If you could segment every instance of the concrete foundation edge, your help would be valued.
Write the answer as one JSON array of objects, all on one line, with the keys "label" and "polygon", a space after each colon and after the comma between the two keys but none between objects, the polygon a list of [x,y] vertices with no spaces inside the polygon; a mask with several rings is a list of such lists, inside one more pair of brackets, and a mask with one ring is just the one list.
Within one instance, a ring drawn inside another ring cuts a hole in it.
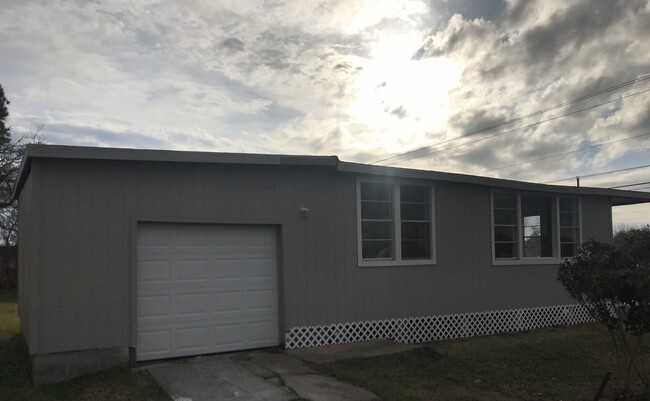
[{"label": "concrete foundation edge", "polygon": [[111,347],[113,348],[82,350],[67,352],[31,355],[31,366],[32,380],[34,385],[44,385],[57,383],[83,375],[92,373],[129,363],[129,352],[127,347]]}]

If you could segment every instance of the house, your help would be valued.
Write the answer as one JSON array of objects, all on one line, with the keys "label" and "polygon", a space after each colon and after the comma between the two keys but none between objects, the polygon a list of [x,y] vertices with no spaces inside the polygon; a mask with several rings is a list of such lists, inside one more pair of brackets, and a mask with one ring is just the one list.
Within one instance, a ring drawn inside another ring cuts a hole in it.
[{"label": "house", "polygon": [[612,237],[611,206],[650,202],[650,194],[630,191],[545,185],[467,175],[376,166],[344,162],[333,156],[292,156],[29,145],[13,195],[19,200],[19,315],[31,358],[34,383],[49,383],[124,363],[282,345],[291,348],[385,338],[414,342],[584,322],[590,318],[568,295],[556,280],[557,265],[565,258],[575,255],[578,245],[589,237],[608,242]]}]

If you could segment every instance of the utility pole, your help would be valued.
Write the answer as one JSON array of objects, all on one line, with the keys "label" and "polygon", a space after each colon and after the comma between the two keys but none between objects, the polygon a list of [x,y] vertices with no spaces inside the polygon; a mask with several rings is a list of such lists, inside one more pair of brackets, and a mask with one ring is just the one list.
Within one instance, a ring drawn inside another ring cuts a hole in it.
[{"label": "utility pole", "polygon": [[580,187],[580,176],[576,176],[576,183],[577,187]]}]

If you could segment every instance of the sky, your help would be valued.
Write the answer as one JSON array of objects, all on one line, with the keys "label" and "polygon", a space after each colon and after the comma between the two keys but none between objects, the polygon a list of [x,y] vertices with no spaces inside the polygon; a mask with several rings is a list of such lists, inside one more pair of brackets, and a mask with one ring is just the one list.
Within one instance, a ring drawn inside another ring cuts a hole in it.
[{"label": "sky", "polygon": [[[650,168],[592,176],[597,173],[650,164],[650,90],[650,78],[486,132],[472,132],[523,116],[650,74],[650,1],[633,0],[454,0],[355,0],[163,1],[141,0],[92,1],[0,0],[0,81],[10,102],[10,122],[15,136],[38,130],[48,144],[234,152],[336,155],[346,161],[482,175],[535,182],[576,185],[569,177],[582,176],[582,186],[610,187],[650,181]],[[650,225],[650,205],[614,207],[614,224]],[[650,184],[628,187],[649,191]]]}]

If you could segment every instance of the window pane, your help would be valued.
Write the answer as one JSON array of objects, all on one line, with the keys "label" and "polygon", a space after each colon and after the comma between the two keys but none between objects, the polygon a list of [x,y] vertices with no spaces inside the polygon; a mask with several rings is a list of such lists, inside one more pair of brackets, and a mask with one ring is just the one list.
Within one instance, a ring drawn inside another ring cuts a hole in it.
[{"label": "window pane", "polygon": [[402,240],[402,259],[428,259],[431,257],[430,248],[430,240]]},{"label": "window pane", "polygon": [[534,236],[532,237],[525,237],[524,242],[524,257],[542,257],[542,242],[540,236]]},{"label": "window pane", "polygon": [[517,239],[517,227],[508,227],[498,226],[494,228],[494,241],[499,242],[505,241],[508,242],[515,242]]},{"label": "window pane", "polygon": [[560,226],[577,227],[578,225],[578,215],[575,213],[560,213]]},{"label": "window pane", "polygon": [[400,187],[400,197],[402,202],[418,202],[429,203],[429,197],[430,189],[428,186],[406,185],[402,184]]},{"label": "window pane", "polygon": [[578,242],[578,231],[577,229],[569,228],[561,228],[560,233],[560,241],[563,242]]},{"label": "window pane", "polygon": [[517,225],[517,219],[516,210],[494,210],[494,224],[513,225]]},{"label": "window pane", "polygon": [[552,207],[553,201],[553,197],[531,196],[521,196],[521,211],[524,228],[523,238],[524,242],[524,257],[553,257],[553,236],[554,236]]},{"label": "window pane", "polygon": [[541,231],[541,227],[540,225],[537,225],[533,226],[524,226],[524,237],[540,236]]},{"label": "window pane", "polygon": [[393,259],[392,241],[390,240],[363,240],[362,243],[362,259]]},{"label": "window pane", "polygon": [[495,258],[517,258],[517,243],[495,243]]},{"label": "window pane", "polygon": [[428,240],[430,237],[430,223],[426,222],[405,222],[401,224],[401,235],[403,240],[416,239]]},{"label": "window pane", "polygon": [[578,247],[577,243],[564,243],[562,244],[561,245],[561,257],[572,257],[576,255],[577,255],[577,251]]},{"label": "window pane", "polygon": [[401,220],[429,220],[429,204],[405,203],[400,204],[401,210]]},{"label": "window pane", "polygon": [[385,239],[392,240],[393,236],[393,222],[371,221],[362,221],[362,240],[371,239]]},{"label": "window pane", "polygon": [[560,198],[560,211],[563,212],[576,212],[578,211],[577,202],[578,204],[577,199],[573,198]]},{"label": "window pane", "polygon": [[377,201],[361,201],[361,219],[378,219],[391,220],[393,217],[393,202]]},{"label": "window pane", "polygon": [[364,182],[360,184],[361,200],[381,200],[388,201],[392,200],[393,185],[385,183],[376,183]]},{"label": "window pane", "polygon": [[494,208],[515,209],[517,208],[517,199],[516,194],[504,193],[494,193]]}]

